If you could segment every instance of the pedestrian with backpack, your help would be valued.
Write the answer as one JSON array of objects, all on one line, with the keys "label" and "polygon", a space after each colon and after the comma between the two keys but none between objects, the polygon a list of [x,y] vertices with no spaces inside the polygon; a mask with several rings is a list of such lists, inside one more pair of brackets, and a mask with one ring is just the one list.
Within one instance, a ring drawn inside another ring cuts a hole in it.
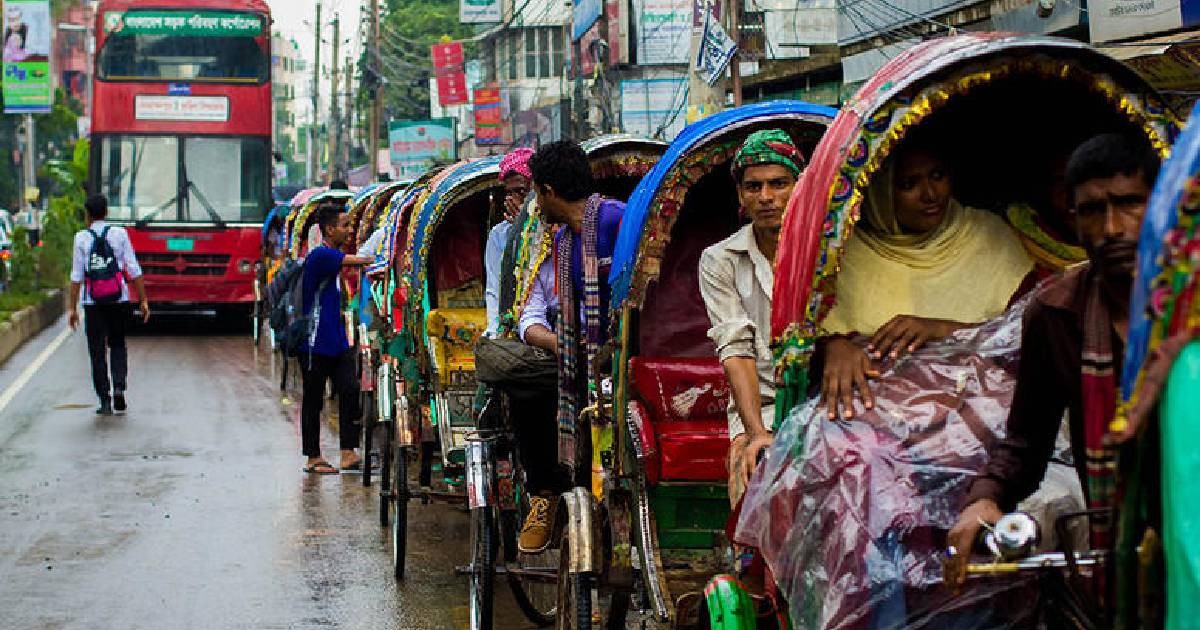
[{"label": "pedestrian with backpack", "polygon": [[100,402],[96,414],[107,415],[126,411],[127,355],[125,339],[126,327],[131,316],[129,282],[134,284],[139,300],[139,310],[143,322],[149,321],[150,311],[141,270],[127,233],[122,227],[109,225],[106,221],[108,206],[106,197],[92,194],[85,202],[88,226],[75,234],[74,241],[68,309],[68,323],[73,330],[79,326],[78,306],[82,301],[94,388]]},{"label": "pedestrian with backpack", "polygon": [[341,451],[340,468],[344,470],[358,470],[363,462],[355,450],[359,441],[359,416],[358,394],[354,371],[355,355],[350,347],[341,317],[342,307],[341,289],[338,282],[343,267],[363,266],[373,261],[371,257],[348,255],[341,250],[351,237],[349,216],[343,207],[324,205],[318,210],[317,222],[323,239],[321,245],[312,249],[305,258],[300,286],[302,293],[300,316],[288,325],[289,331],[300,331],[300,336],[290,332],[284,337],[299,337],[295,353],[302,367],[303,391],[301,418],[302,448],[306,459],[305,472],[320,474],[335,474],[339,471],[321,457],[320,444],[320,415],[323,407],[326,381],[332,381],[339,403],[339,438]]}]

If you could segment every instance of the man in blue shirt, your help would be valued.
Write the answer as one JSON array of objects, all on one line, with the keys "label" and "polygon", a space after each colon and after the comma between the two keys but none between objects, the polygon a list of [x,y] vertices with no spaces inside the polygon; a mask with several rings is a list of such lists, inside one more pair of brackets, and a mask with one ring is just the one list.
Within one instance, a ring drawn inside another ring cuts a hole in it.
[{"label": "man in blue shirt", "polygon": [[300,360],[303,373],[303,394],[301,418],[303,453],[307,458],[305,472],[336,475],[337,470],[320,456],[320,417],[323,405],[326,381],[332,380],[339,402],[339,427],[342,469],[356,469],[361,467],[361,461],[355,450],[359,440],[359,424],[358,394],[354,372],[354,355],[350,348],[341,316],[342,304],[339,276],[342,267],[367,265],[372,258],[344,254],[340,249],[349,239],[351,233],[349,215],[338,204],[327,204],[318,209],[318,224],[324,241],[306,255],[302,279],[302,305],[304,313],[316,319],[315,333],[301,345]]},{"label": "man in blue shirt", "polygon": [[[521,452],[536,453],[540,460],[523,462],[527,471],[564,464],[587,475],[591,468],[579,456],[590,459],[589,430],[575,428],[579,411],[589,403],[589,378],[595,367],[597,348],[607,342],[610,292],[608,277],[625,204],[594,193],[595,185],[587,155],[576,142],[565,140],[543,146],[528,162],[539,209],[546,221],[565,226],[555,234],[555,254],[542,265],[531,297],[520,317],[519,334],[524,342],[559,355],[559,398],[557,408],[557,430],[528,418],[526,433],[537,433],[542,447]],[[546,548],[555,518],[556,498],[531,497],[531,510],[518,541],[519,548],[528,554]],[[554,492],[564,492],[570,484],[570,476],[550,474]],[[550,314],[557,311],[562,325],[556,328]]]}]

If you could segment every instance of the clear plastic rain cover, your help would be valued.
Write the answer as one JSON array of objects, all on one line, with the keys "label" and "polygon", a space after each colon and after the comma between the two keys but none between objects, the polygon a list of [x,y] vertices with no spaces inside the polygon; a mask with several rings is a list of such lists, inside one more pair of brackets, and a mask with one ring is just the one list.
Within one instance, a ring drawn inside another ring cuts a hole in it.
[{"label": "clear plastic rain cover", "polygon": [[[758,467],[745,496],[735,540],[759,549],[787,599],[794,627],[819,629],[880,628],[978,628],[1023,626],[1035,610],[1036,593],[1028,581],[1016,577],[973,581],[956,597],[941,584],[941,564],[946,532],[954,525],[973,476],[985,468],[988,448],[1002,436],[1014,388],[1025,299],[991,321],[924,348],[889,365],[871,385],[877,405],[869,412],[856,400],[855,419],[830,421],[816,398],[795,409],[778,430],[766,461]],[[1082,509],[1082,494],[1074,471],[1059,463],[1028,503],[1046,533],[1055,514]]]}]

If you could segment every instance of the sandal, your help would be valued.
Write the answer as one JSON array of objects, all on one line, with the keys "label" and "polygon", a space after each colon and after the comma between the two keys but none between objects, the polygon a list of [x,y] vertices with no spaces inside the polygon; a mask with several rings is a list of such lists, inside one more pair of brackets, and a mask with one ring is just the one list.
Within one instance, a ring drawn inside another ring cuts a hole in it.
[{"label": "sandal", "polygon": [[346,471],[362,471],[363,467],[363,462],[361,458],[349,464],[341,466],[341,470]]},{"label": "sandal", "polygon": [[303,468],[303,472],[313,474],[327,475],[330,474],[337,474],[340,472],[326,461],[321,460]]}]

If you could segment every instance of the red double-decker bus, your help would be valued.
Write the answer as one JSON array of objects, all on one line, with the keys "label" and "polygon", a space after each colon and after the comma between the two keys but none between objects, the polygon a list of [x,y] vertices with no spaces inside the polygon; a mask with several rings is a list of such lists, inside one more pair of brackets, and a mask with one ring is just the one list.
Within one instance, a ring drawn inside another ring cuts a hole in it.
[{"label": "red double-decker bus", "polygon": [[101,0],[97,15],[97,49],[94,77],[90,189],[108,197],[111,221],[126,226],[141,263],[150,300],[160,309],[201,310],[250,313],[254,302],[254,281],[260,257],[261,223],[271,206],[272,150],[272,89],[270,77],[270,14],[265,0]]}]

